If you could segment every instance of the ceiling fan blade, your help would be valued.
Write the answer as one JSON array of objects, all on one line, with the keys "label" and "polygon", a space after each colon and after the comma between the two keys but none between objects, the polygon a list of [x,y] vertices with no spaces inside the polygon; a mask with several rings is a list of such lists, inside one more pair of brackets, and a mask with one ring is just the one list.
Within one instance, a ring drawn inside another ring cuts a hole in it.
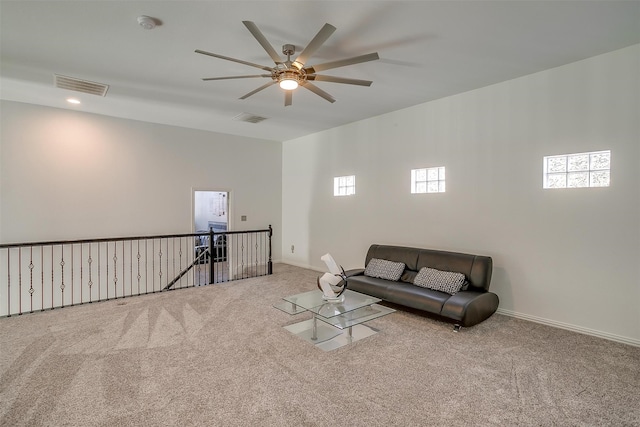
[{"label": "ceiling fan blade", "polygon": [[271,77],[271,75],[269,74],[262,74],[260,75],[250,75],[234,76],[218,77],[202,78],[203,81],[224,80],[231,79],[256,78],[263,77]]},{"label": "ceiling fan blade", "polygon": [[333,33],[336,29],[335,27],[327,23],[326,23],[316,35],[303,50],[300,54],[292,64],[295,67],[299,70],[303,68],[308,58],[312,56],[315,52]]},{"label": "ceiling fan blade", "polygon": [[269,55],[276,64],[282,63],[282,60],[276,50],[272,46],[266,38],[257,27],[254,22],[250,21],[242,21],[243,23],[256,39]]},{"label": "ceiling fan blade", "polygon": [[329,94],[311,83],[307,81],[301,86],[309,90],[323,98],[333,104],[336,100]]},{"label": "ceiling fan blade", "polygon": [[306,75],[307,80],[318,81],[322,81],[347,84],[365,86],[370,86],[372,83],[372,81],[361,80],[357,79],[345,78],[332,76],[322,75]]},{"label": "ceiling fan blade", "polygon": [[197,53],[214,57],[242,64],[258,68],[271,72],[273,68],[253,63],[233,58],[197,49],[194,51]]},{"label": "ceiling fan blade", "polygon": [[291,90],[285,90],[285,107],[288,106],[292,105],[292,97],[293,91]]},{"label": "ceiling fan blade", "polygon": [[308,67],[303,70],[308,74],[313,74],[317,72],[340,67],[361,63],[380,59],[377,52],[374,53],[372,53],[358,56],[341,60],[333,61]]},{"label": "ceiling fan blade", "polygon": [[250,92],[239,98],[240,99],[245,99],[266,88],[278,82],[275,81],[272,81]]}]

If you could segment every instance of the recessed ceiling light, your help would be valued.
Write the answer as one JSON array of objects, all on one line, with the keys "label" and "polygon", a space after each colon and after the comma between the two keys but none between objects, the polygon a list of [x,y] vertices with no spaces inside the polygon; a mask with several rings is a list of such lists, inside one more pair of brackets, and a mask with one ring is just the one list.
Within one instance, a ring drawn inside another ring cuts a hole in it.
[{"label": "recessed ceiling light", "polygon": [[75,98],[67,98],[67,102],[73,104],[81,104],[80,100],[79,100]]}]

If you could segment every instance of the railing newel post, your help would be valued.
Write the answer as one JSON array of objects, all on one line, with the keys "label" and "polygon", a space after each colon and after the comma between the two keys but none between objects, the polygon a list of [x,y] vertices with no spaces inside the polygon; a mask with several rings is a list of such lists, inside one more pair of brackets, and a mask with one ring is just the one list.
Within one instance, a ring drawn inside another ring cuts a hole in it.
[{"label": "railing newel post", "polygon": [[269,235],[268,233],[269,241],[268,264],[268,273],[270,276],[273,272],[272,259],[272,237],[273,231],[272,226],[273,225],[269,224]]},{"label": "railing newel post", "polygon": [[[209,285],[214,283],[214,242],[215,234],[212,227],[210,227],[209,232],[209,250],[208,248],[209,256]],[[206,261],[206,255],[205,258]]]}]

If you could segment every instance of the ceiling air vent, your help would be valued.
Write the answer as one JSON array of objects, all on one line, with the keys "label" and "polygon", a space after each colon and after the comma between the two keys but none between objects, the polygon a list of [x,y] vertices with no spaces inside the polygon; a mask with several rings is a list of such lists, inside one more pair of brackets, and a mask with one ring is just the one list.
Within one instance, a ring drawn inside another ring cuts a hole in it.
[{"label": "ceiling air vent", "polygon": [[103,84],[66,76],[54,74],[54,85],[58,88],[76,91],[101,96],[105,96],[109,87],[108,85]]},{"label": "ceiling air vent", "polygon": [[258,123],[267,119],[268,118],[248,113],[241,113],[233,118],[233,120],[251,123]]}]

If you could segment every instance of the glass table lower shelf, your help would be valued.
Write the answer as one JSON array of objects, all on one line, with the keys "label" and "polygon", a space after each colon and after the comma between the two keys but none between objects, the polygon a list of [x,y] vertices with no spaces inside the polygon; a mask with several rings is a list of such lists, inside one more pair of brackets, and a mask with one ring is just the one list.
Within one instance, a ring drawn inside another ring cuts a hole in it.
[{"label": "glass table lower shelf", "polygon": [[378,333],[376,329],[363,324],[367,321],[387,315],[396,310],[377,304],[380,299],[348,290],[344,294],[344,300],[339,302],[329,302],[322,299],[322,291],[312,291],[287,297],[273,307],[275,307],[292,315],[304,312],[311,312],[313,318],[283,327],[290,332],[326,351],[332,350],[352,343]]}]

